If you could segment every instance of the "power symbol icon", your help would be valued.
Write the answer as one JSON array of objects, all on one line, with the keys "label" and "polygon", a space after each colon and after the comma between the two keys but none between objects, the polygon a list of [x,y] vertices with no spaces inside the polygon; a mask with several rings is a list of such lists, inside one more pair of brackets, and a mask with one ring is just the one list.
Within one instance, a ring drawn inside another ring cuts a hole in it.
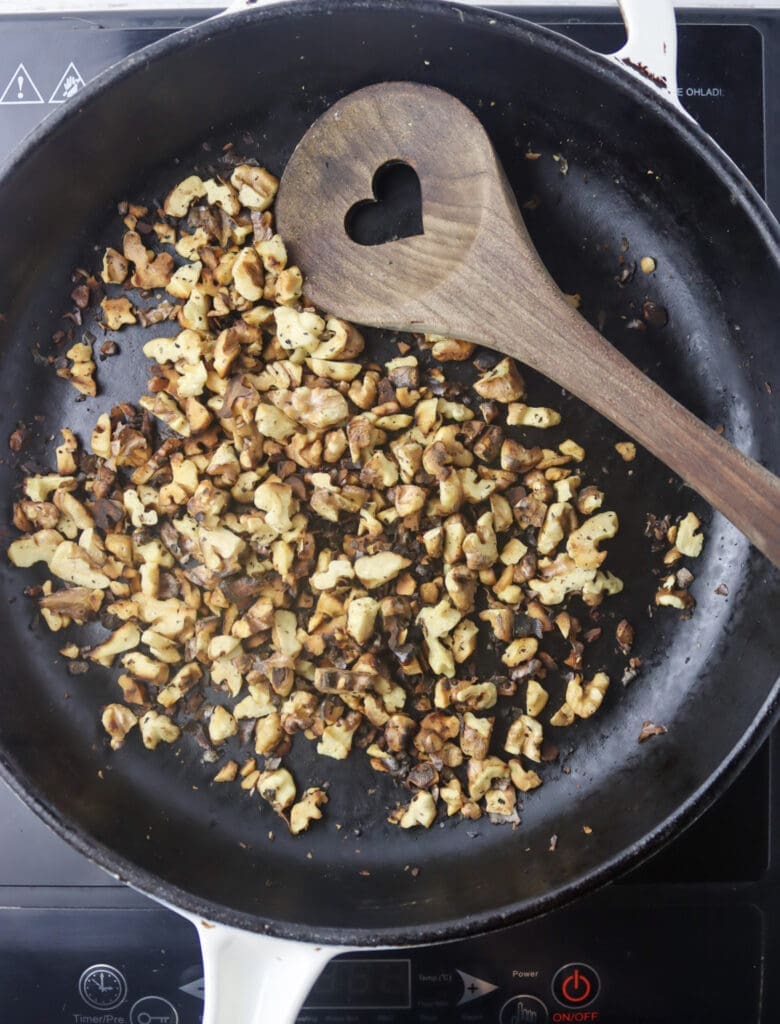
[{"label": "power symbol icon", "polygon": [[561,990],[562,994],[567,1002],[577,1004],[584,1002],[591,996],[592,986],[588,978],[580,972],[579,968],[575,968],[572,974],[566,976],[562,983]]},{"label": "power symbol icon", "polygon": [[589,965],[582,963],[567,963],[556,972],[552,982],[552,990],[554,998],[560,1005],[570,1008],[583,1008],[596,1000],[600,990],[600,980],[596,971]]}]

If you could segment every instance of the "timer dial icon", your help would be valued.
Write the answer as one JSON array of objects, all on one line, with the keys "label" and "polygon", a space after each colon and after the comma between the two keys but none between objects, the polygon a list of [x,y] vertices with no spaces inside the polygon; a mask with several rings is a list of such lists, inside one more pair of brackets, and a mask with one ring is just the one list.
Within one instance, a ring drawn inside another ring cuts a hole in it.
[{"label": "timer dial icon", "polygon": [[96,964],[87,968],[82,974],[79,980],[79,992],[84,1002],[93,1008],[107,1010],[115,1008],[125,1000],[127,993],[127,987],[125,979],[121,972],[112,966],[105,964]]}]

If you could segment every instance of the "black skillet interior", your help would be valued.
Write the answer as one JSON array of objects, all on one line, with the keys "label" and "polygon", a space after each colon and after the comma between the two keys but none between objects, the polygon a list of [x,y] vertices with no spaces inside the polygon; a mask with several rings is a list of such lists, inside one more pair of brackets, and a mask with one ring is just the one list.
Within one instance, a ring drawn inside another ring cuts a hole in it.
[{"label": "black skillet interior", "polygon": [[[220,172],[224,142],[278,172],[308,124],[340,95],[377,80],[408,79],[435,84],[457,95],[481,117],[499,153],[543,259],[565,292],[582,294],[582,310],[618,347],[710,424],[723,424],[727,438],[777,470],[780,430],[771,389],[780,389],[780,282],[775,229],[740,175],[696,131],[579,47],[521,22],[468,9],[386,0],[259,9],[217,25],[196,27],[137,56],[57,117],[6,173],[0,189],[0,434],[6,439],[19,420],[35,423],[37,440],[23,457],[52,459],[55,430],[67,423],[85,438],[100,411],[143,392],[146,373],[138,335],[126,327],[118,339],[122,354],[99,365],[99,398],[78,403],[73,390],[33,358],[33,347],[49,352],[76,266],[96,267],[102,247],[122,237],[115,204],[124,197],[154,204],[191,168]],[[529,399],[563,409],[563,425],[550,439],[573,437],[587,447],[589,475],[604,488],[623,525],[609,558],[627,588],[602,608],[603,640],[593,648],[591,666],[608,670],[614,679],[602,714],[567,731],[547,730],[561,749],[559,759],[544,769],[545,785],[524,799],[520,829],[449,820],[425,832],[406,833],[386,823],[387,809],[406,797],[357,755],[342,763],[314,758],[305,739],[296,739],[292,766],[301,783],[332,782],[326,820],[302,838],[292,839],[267,807],[237,789],[208,785],[213,771],[188,739],[176,751],[145,752],[136,740],[111,755],[98,721],[100,707],[118,694],[106,671],[70,678],[57,651],[66,639],[43,628],[20,591],[33,577],[1,566],[4,664],[0,701],[0,748],[5,771],[51,824],[91,857],[146,891],[230,924],[318,941],[398,944],[452,937],[541,911],[609,877],[658,845],[699,810],[767,729],[777,697],[779,575],[725,522],[644,452],[628,467],[613,452],[618,432],[577,401],[529,370]],[[679,513],[695,509],[706,522],[707,544],[695,569],[697,610],[689,622],[668,609],[649,614],[660,562],[643,533],[647,513]],[[643,671],[627,688],[619,683],[625,664],[613,642],[614,624],[625,616],[635,625]],[[638,331],[627,328],[646,298],[668,309],[669,326]],[[20,475],[7,452],[0,467],[4,522]],[[633,261],[654,255],[658,270],[620,284],[621,259]],[[640,746],[636,741],[645,719],[668,725],[668,734]],[[551,680],[553,709],[561,695],[561,680]]]}]

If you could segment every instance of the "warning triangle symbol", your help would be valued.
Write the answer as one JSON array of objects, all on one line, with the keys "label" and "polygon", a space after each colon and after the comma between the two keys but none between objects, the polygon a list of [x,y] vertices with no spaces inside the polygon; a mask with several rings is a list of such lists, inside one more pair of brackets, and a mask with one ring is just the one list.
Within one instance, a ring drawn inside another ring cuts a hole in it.
[{"label": "warning triangle symbol", "polygon": [[20,63],[10,78],[0,98],[0,104],[43,104],[44,100],[23,63]]},{"label": "warning triangle symbol", "polygon": [[83,78],[73,62],[70,62],[54,90],[50,98],[49,103],[54,104],[62,103],[84,88],[85,83]]}]

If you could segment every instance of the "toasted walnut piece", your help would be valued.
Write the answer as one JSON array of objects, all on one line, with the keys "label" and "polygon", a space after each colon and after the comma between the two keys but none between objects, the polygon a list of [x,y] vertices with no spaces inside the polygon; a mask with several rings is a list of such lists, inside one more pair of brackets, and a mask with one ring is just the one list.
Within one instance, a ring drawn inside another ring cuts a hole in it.
[{"label": "toasted walnut piece", "polygon": [[238,774],[238,766],[237,762],[230,760],[221,767],[214,776],[212,781],[217,783],[230,782],[234,781]]},{"label": "toasted walnut piece", "polygon": [[168,680],[170,671],[168,665],[137,651],[131,651],[121,657],[121,663],[131,675],[156,685],[164,685]]},{"label": "toasted walnut piece", "polygon": [[[69,541],[62,541],[51,556],[48,564],[52,573],[67,582],[91,589],[98,589],[102,590],[108,587],[110,583],[109,578],[95,566],[88,554],[82,547]],[[34,534],[32,540],[38,535]]]},{"label": "toasted walnut piece", "polygon": [[163,204],[163,209],[166,214],[179,218],[185,217],[192,202],[206,196],[206,186],[199,176],[192,174],[179,183],[166,197]]},{"label": "toasted walnut piece", "polygon": [[615,444],[615,449],[623,460],[627,462],[633,461],[636,456],[636,445],[632,442],[619,442]]},{"label": "toasted walnut piece", "polygon": [[254,503],[256,507],[265,513],[265,520],[269,527],[280,534],[287,532],[292,528],[292,517],[297,510],[297,501],[294,496],[291,486],[276,479],[270,479],[257,486],[254,495]]},{"label": "toasted walnut piece", "polygon": [[145,289],[152,289],[165,287],[171,279],[175,263],[172,256],[164,252],[154,255],[151,250],[147,250],[140,235],[134,231],[127,231],[123,239],[123,251],[125,258],[132,262],[135,268],[130,280],[131,285],[136,288]]},{"label": "toasted walnut piece", "polygon": [[342,583],[354,578],[353,566],[348,559],[332,559],[326,568],[314,573],[310,579],[310,585],[314,591],[329,591],[335,589]]},{"label": "toasted walnut piece", "polygon": [[618,530],[618,516],[613,512],[602,512],[589,518],[577,529],[573,530],[567,541],[567,552],[579,568],[592,569],[598,568],[606,558],[606,551],[598,551],[598,545],[602,540],[609,539],[615,536]]},{"label": "toasted walnut piece", "polygon": [[456,664],[464,664],[475,654],[479,632],[478,626],[471,619],[464,619],[456,626],[452,636],[452,651]]},{"label": "toasted walnut piece", "polygon": [[467,534],[463,541],[463,550],[468,568],[475,570],[487,569],[493,566],[498,558],[496,536],[493,528],[492,513],[487,511],[476,521],[474,533]]},{"label": "toasted walnut piece", "polygon": [[379,608],[379,604],[373,597],[353,597],[347,608],[347,617],[346,626],[348,634],[359,644],[365,643],[374,631],[375,623]]},{"label": "toasted walnut piece", "polygon": [[301,800],[293,805],[290,812],[289,828],[292,834],[297,835],[307,830],[311,822],[322,818],[321,807],[328,802],[328,797],[324,790],[316,787],[312,787],[304,791]]},{"label": "toasted walnut piece", "polygon": [[507,413],[507,425],[512,426],[525,426],[545,429],[558,425],[561,421],[561,415],[556,411],[546,407],[531,407],[521,403],[509,405]]},{"label": "toasted walnut piece", "polygon": [[349,413],[347,402],[338,390],[329,387],[317,388],[299,387],[292,392],[292,401],[288,412],[304,426],[312,430],[325,430],[342,424],[347,420]]},{"label": "toasted walnut piece", "polygon": [[506,566],[514,566],[518,564],[528,551],[528,547],[517,538],[513,537],[507,543],[501,551],[499,555],[499,560]]},{"label": "toasted walnut piece", "polygon": [[112,665],[117,655],[124,652],[135,649],[141,641],[141,633],[135,623],[128,622],[116,629],[105,641],[93,648],[87,653],[87,657],[98,664],[108,667]]},{"label": "toasted walnut piece", "polygon": [[600,508],[604,499],[604,493],[596,487],[591,485],[586,487],[580,492],[576,502],[577,509],[582,515],[590,516]]},{"label": "toasted walnut piece", "polygon": [[559,445],[559,451],[568,456],[576,462],[582,462],[585,457],[585,449],[574,441],[569,438]]},{"label": "toasted walnut piece", "polygon": [[591,607],[596,607],[601,603],[604,597],[619,593],[623,590],[623,581],[610,572],[604,573],[599,570],[592,581],[584,585],[582,589],[582,598],[585,604]]},{"label": "toasted walnut piece", "polygon": [[8,550],[8,557],[12,564],[18,567],[25,568],[42,561],[49,564],[62,543],[63,539],[60,533],[53,529],[43,529],[10,543]]},{"label": "toasted walnut piece", "polygon": [[252,210],[263,211],[269,208],[275,197],[279,183],[278,179],[264,168],[245,164],[236,166],[229,181],[233,187],[238,190],[238,198],[241,204]]},{"label": "toasted walnut piece", "polygon": [[463,720],[463,727],[461,732],[460,741],[461,750],[465,756],[479,760],[485,760],[488,754],[492,734],[494,718],[480,718],[469,712],[465,712]]},{"label": "toasted walnut piece", "polygon": [[318,377],[339,382],[351,382],[360,374],[363,368],[360,363],[329,360],[313,357],[306,359],[306,364]]},{"label": "toasted walnut piece", "polygon": [[354,733],[360,724],[361,716],[353,713],[326,727],[323,731],[321,739],[316,748],[318,754],[336,759],[344,759],[350,754]]},{"label": "toasted walnut piece", "polygon": [[192,430],[186,417],[175,401],[167,394],[161,392],[152,396],[142,395],[139,400],[139,405],[166,424],[171,429],[183,437],[190,437]]},{"label": "toasted walnut piece", "polygon": [[511,642],[502,656],[501,661],[509,667],[514,667],[532,659],[538,650],[539,642],[536,637],[519,637]]},{"label": "toasted walnut piece", "polygon": [[226,212],[230,217],[236,217],[240,212],[241,205],[235,190],[231,186],[213,179],[207,179],[203,184],[208,205],[213,206],[218,206]]},{"label": "toasted walnut piece", "polygon": [[79,531],[93,528],[95,524],[92,516],[81,502],[68,490],[64,488],[58,488],[53,495],[53,503],[65,518],[71,520]]},{"label": "toasted walnut piece", "polygon": [[74,474],[77,470],[77,466],[75,456],[78,450],[78,442],[75,436],[71,430],[67,428],[62,428],[61,432],[63,439],[63,443],[57,447],[55,451],[57,466],[57,473],[64,475],[69,475]]},{"label": "toasted walnut piece", "polygon": [[[202,677],[203,671],[197,662],[191,662],[184,665],[175,675],[169,684],[157,694],[158,703],[167,708],[176,704]],[[180,661],[180,656],[176,661]]]},{"label": "toasted walnut piece", "polygon": [[582,685],[582,677],[576,674],[568,683],[566,693],[566,703],[576,715],[582,718],[591,717],[600,707],[610,682],[609,678],[604,672],[599,672],[589,681]]},{"label": "toasted walnut piece", "polygon": [[265,270],[271,273],[280,273],[287,266],[287,252],[283,241],[280,235],[274,234],[271,238],[265,239],[255,243],[255,247],[262,259]]},{"label": "toasted walnut piece", "polygon": [[199,280],[203,266],[199,260],[180,267],[174,272],[165,287],[167,292],[176,298],[183,299],[188,299]]},{"label": "toasted walnut piece", "polygon": [[493,787],[485,794],[485,810],[487,814],[507,817],[514,815],[516,804],[516,794],[513,787],[504,785]]},{"label": "toasted walnut piece", "polygon": [[478,614],[480,619],[489,623],[496,639],[500,641],[508,643],[512,638],[514,619],[514,614],[509,608],[503,607],[487,608]]},{"label": "toasted walnut piece", "polygon": [[303,277],[300,269],[296,266],[292,266],[280,272],[275,282],[274,293],[275,301],[283,305],[291,305],[296,303],[301,297],[303,286]]},{"label": "toasted walnut piece", "polygon": [[238,730],[238,725],[234,716],[224,706],[216,705],[209,720],[208,729],[209,737],[212,743],[219,744],[223,742],[228,738],[236,734]]},{"label": "toasted walnut piece", "polygon": [[106,328],[110,330],[119,330],[124,324],[135,324],[137,321],[132,304],[127,297],[111,298],[105,296],[100,304]]},{"label": "toasted walnut piece", "polygon": [[440,788],[440,795],[447,807],[448,818],[452,816],[460,811],[464,804],[464,797],[460,780],[455,776]]},{"label": "toasted walnut piece", "polygon": [[525,389],[525,384],[514,361],[509,358],[505,358],[473,384],[474,391],[484,399],[495,401],[506,404],[514,402],[523,396]]},{"label": "toasted walnut piece", "polygon": [[458,704],[474,710],[486,710],[494,706],[497,701],[497,689],[493,682],[488,681],[480,683],[455,684],[452,691],[452,700]]},{"label": "toasted walnut piece", "polygon": [[[363,336],[355,326],[337,318],[328,318],[326,326],[327,336],[312,353],[313,357],[329,360],[351,360],[362,352],[365,344]],[[362,408],[369,408],[373,405],[376,394],[375,386],[379,375],[372,372],[372,376],[366,375],[374,384],[374,397],[366,404],[355,402]]]},{"label": "toasted walnut piece", "polygon": [[181,730],[170,718],[153,710],[149,710],[141,717],[139,725],[144,745],[147,749],[154,750],[160,742],[173,743],[180,737]]},{"label": "toasted walnut piece", "polygon": [[256,784],[259,793],[273,808],[280,815],[294,804],[296,795],[296,787],[292,775],[287,769],[280,768],[276,770],[261,772]]},{"label": "toasted walnut piece", "polygon": [[210,236],[202,227],[198,227],[195,232],[191,234],[183,233],[179,239],[175,244],[175,249],[178,254],[184,258],[191,261],[197,260],[199,252],[203,250],[208,244],[210,240]]},{"label": "toasted walnut piece", "polygon": [[432,795],[426,790],[418,790],[406,808],[400,808],[387,819],[392,823],[399,824],[401,828],[407,829],[419,826],[430,828],[436,817],[436,804]]},{"label": "toasted walnut piece", "polygon": [[126,703],[142,706],[148,703],[148,692],[144,683],[134,679],[130,676],[122,673],[117,679],[118,684],[122,690],[123,694],[123,698]]},{"label": "toasted walnut piece", "polygon": [[555,502],[548,507],[544,522],[537,538],[537,549],[540,555],[548,555],[555,551],[558,545],[568,533],[576,527],[576,515],[571,505],[567,502]]},{"label": "toasted walnut piece", "polygon": [[550,725],[554,727],[569,727],[575,720],[575,713],[568,703],[564,702],[550,718]]},{"label": "toasted walnut piece", "polygon": [[535,771],[524,769],[520,761],[513,758],[509,760],[510,776],[513,785],[522,792],[527,792],[542,785],[542,781],[539,775]]},{"label": "toasted walnut piece", "polygon": [[700,519],[692,512],[688,512],[679,524],[674,545],[682,555],[693,558],[698,557],[701,553],[703,547],[704,537],[703,533],[697,532],[701,525]]},{"label": "toasted walnut piece", "polygon": [[255,742],[254,747],[256,754],[265,755],[271,754],[284,738],[284,734],[280,713],[275,711],[257,720],[255,728]]},{"label": "toasted walnut piece", "polygon": [[415,514],[423,509],[427,499],[427,493],[423,488],[412,484],[405,484],[396,488],[395,497],[395,507],[399,515],[403,517]]},{"label": "toasted walnut piece", "polygon": [[101,277],[104,282],[108,284],[122,284],[126,279],[128,272],[128,262],[123,255],[113,248],[109,247],[105,251],[103,258]]},{"label": "toasted walnut piece", "polygon": [[89,344],[81,342],[74,345],[67,351],[66,356],[71,362],[70,367],[58,368],[56,372],[58,376],[69,381],[80,393],[92,397],[97,394],[97,385],[94,379],[95,364],[92,358],[92,350]]},{"label": "toasted walnut piece", "polygon": [[398,481],[398,466],[382,452],[376,451],[368,458],[362,468],[360,476],[360,481],[364,486],[380,488],[385,488],[393,487]]},{"label": "toasted walnut piece", "polygon": [[472,356],[476,348],[473,343],[445,336],[432,334],[425,336],[425,341],[431,345],[431,354],[433,358],[441,362],[464,361]]},{"label": "toasted walnut piece", "polygon": [[681,610],[685,610],[693,607],[695,603],[691,594],[686,590],[675,590],[662,588],[657,591],[654,598],[655,604],[660,607],[672,607]]},{"label": "toasted walnut piece", "polygon": [[106,706],[103,711],[101,721],[105,730],[111,738],[111,749],[116,750],[122,747],[125,737],[138,721],[136,715],[123,704],[114,703]]},{"label": "toasted walnut piece", "polygon": [[46,501],[51,493],[59,488],[72,489],[77,485],[75,480],[55,474],[27,476],[24,481],[24,493],[30,499],[37,502]]},{"label": "toasted walnut piece", "polygon": [[264,288],[264,269],[259,255],[254,248],[248,247],[241,250],[234,262],[232,268],[232,280],[239,295],[250,302],[257,302],[263,298]]},{"label": "toasted walnut piece", "polygon": [[522,754],[538,764],[541,760],[541,745],[543,737],[543,726],[537,719],[527,715],[520,715],[510,726],[504,746],[505,750],[511,754],[516,755]]},{"label": "toasted walnut piece", "polygon": [[509,778],[509,767],[502,759],[495,756],[490,756],[482,760],[473,759],[469,761],[467,768],[467,777],[470,796],[472,800],[479,800],[483,798],[495,780]]},{"label": "toasted walnut piece", "polygon": [[96,425],[91,434],[90,446],[94,454],[106,459],[110,457],[111,451],[111,424],[109,415],[105,413],[98,418]]},{"label": "toasted walnut piece", "polygon": [[544,709],[547,704],[549,697],[548,693],[536,679],[528,679],[526,698],[527,714],[533,718],[537,718]]},{"label": "toasted walnut piece", "polygon": [[394,579],[404,569],[411,565],[411,560],[395,553],[390,551],[384,551],[377,554],[358,558],[354,564],[355,574],[363,585],[369,590],[378,588]]}]

